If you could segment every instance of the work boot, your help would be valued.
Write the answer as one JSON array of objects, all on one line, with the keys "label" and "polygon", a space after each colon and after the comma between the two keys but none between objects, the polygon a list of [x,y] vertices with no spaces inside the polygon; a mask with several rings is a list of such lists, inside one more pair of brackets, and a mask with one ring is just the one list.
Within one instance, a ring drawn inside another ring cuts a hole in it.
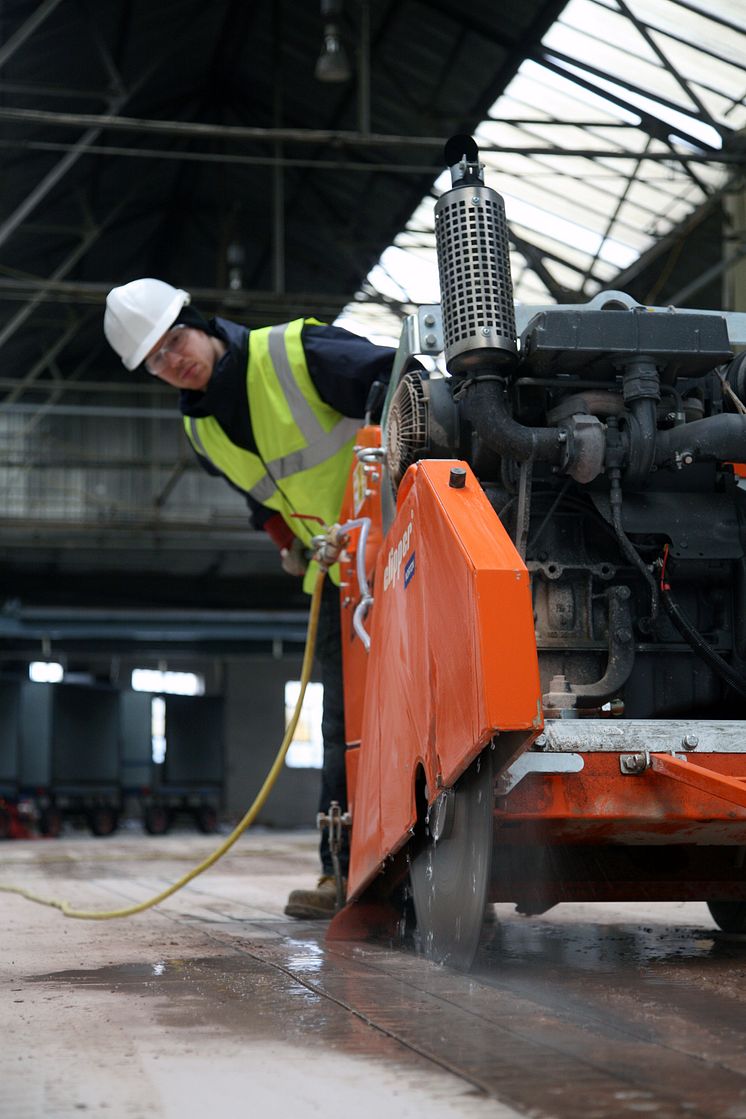
[{"label": "work boot", "polygon": [[[334,875],[321,875],[316,889],[304,890],[295,890],[290,893],[284,912],[287,916],[300,919],[330,919],[336,913],[336,887]],[[346,892],[346,879],[342,879],[343,893]]]}]

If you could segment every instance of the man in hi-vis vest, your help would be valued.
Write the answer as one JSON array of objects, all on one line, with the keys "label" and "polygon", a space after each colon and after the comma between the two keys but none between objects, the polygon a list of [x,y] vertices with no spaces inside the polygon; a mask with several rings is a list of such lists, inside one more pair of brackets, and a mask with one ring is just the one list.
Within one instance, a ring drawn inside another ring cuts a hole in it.
[{"label": "man in hi-vis vest", "polygon": [[[304,590],[312,591],[314,572],[306,567],[306,548],[320,523],[333,524],[338,518],[356,439],[372,383],[388,381],[395,351],[311,318],[252,330],[222,318],[204,319],[190,304],[190,294],[155,278],[142,278],[113,289],[108,295],[103,331],[128,370],[143,369],[178,389],[186,434],[202,466],[212,475],[221,476],[247,498],[252,526],[267,532],[278,548],[284,570],[304,579]],[[333,799],[346,808],[345,749],[338,589],[329,577],[323,591],[316,649],[324,691],[322,784],[319,808],[325,812]],[[292,891],[285,912],[299,918],[332,917],[336,895],[327,833],[321,839],[321,876],[316,889]]]}]

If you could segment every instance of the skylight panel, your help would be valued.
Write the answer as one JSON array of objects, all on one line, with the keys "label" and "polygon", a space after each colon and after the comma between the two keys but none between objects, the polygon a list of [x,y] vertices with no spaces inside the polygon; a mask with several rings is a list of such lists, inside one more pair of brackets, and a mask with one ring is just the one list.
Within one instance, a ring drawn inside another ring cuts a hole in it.
[{"label": "skylight panel", "polygon": [[[613,286],[614,278],[727,182],[731,169],[713,158],[722,145],[722,136],[707,118],[722,126],[725,136],[746,127],[746,70],[746,2],[737,0],[625,0],[640,27],[621,10],[617,0],[571,0],[543,40],[551,64],[528,58],[475,132],[486,170],[486,182],[504,196],[510,230],[544,257],[543,264],[560,287],[578,291],[578,302],[592,294],[598,285]],[[450,187],[450,176],[445,170],[413,213],[407,232],[381,258],[381,281],[388,299],[427,294],[426,302],[438,300],[433,225],[434,199]],[[526,258],[511,251],[515,296],[525,302],[552,302],[545,285]],[[652,138],[645,126],[647,118],[660,123],[664,131]]]}]

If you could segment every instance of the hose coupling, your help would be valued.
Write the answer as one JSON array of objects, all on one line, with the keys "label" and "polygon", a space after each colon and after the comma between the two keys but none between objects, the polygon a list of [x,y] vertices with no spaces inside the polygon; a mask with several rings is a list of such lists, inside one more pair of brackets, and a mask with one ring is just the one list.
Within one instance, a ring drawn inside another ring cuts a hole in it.
[{"label": "hose coupling", "polygon": [[313,537],[311,543],[313,558],[325,572],[337,562],[349,539],[347,534],[340,525],[334,524],[323,533]]}]

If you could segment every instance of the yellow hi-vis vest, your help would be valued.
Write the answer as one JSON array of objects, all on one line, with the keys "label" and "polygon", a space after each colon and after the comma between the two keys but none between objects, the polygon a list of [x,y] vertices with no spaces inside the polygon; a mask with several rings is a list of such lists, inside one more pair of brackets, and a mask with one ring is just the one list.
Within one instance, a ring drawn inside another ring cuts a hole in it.
[{"label": "yellow hi-vis vest", "polygon": [[[321,400],[310,377],[300,334],[305,323],[318,324],[315,319],[296,319],[291,322],[250,331],[247,382],[250,419],[259,454],[247,451],[231,441],[214,417],[184,417],[185,432],[195,449],[235,485],[263,505],[279,512],[294,534],[306,544],[326,527],[338,521],[360,422],[342,415]],[[304,591],[312,592],[318,568],[311,563],[304,581]],[[334,583],[340,583],[337,565],[329,571]]]}]

